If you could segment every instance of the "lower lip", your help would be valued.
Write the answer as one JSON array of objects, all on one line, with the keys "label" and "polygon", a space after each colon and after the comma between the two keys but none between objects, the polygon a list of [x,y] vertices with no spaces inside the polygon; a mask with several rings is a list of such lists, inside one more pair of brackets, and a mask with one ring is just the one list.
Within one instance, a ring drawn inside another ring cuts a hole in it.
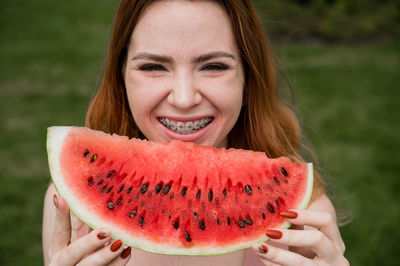
[{"label": "lower lip", "polygon": [[169,138],[186,142],[194,142],[200,138],[207,132],[210,127],[214,122],[214,120],[206,126],[192,133],[188,134],[180,134],[173,131],[169,129],[160,123],[166,134]]}]

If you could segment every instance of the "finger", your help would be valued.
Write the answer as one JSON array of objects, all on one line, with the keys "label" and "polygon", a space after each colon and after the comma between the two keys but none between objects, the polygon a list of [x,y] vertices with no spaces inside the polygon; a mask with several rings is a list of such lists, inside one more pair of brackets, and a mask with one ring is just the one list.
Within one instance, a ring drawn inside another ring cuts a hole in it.
[{"label": "finger", "polygon": [[264,255],[265,254],[268,252],[268,249],[266,245],[264,244],[255,244],[254,246],[253,244],[253,249],[261,262],[266,266],[281,266],[281,265],[274,263],[266,258]]},{"label": "finger", "polygon": [[277,247],[271,245],[263,244],[257,244],[253,246],[253,247],[261,261],[266,265],[280,265],[284,266],[291,265],[313,266],[315,265],[311,260],[300,255],[296,253]]},{"label": "finger", "polygon": [[73,242],[68,246],[61,251],[58,258],[57,265],[74,265],[80,261],[84,257],[91,254],[97,250],[101,249],[111,238],[111,234],[109,230],[105,228],[101,228],[92,231],[91,233],[78,239]]},{"label": "finger", "polygon": [[[328,237],[334,244],[337,250],[343,255],[345,248],[344,243],[341,237],[338,227],[336,223],[335,218],[332,214],[328,212],[324,212],[307,210],[292,210],[288,212],[280,212],[283,217],[289,216],[294,217],[296,216],[293,214],[297,214],[297,217],[291,220],[290,217],[287,217],[289,222],[298,225],[306,225],[311,226],[316,228]],[[284,215],[288,213],[290,215]]]},{"label": "finger", "polygon": [[54,204],[56,208],[56,215],[54,227],[53,231],[52,246],[52,254],[59,252],[69,244],[71,235],[71,227],[70,223],[69,210],[68,206],[66,202],[63,198],[58,196],[55,194],[53,197]]},{"label": "finger", "polygon": [[[127,257],[123,258],[122,260],[121,255],[124,250],[121,240],[116,240],[98,251],[86,257],[78,264],[76,265],[83,266],[87,266],[91,265],[95,266],[104,265],[108,265],[112,263],[116,265],[125,265],[128,260]],[[129,248],[129,253],[124,255],[124,256],[129,256],[130,254],[130,250]],[[127,253],[128,251],[124,252]]]},{"label": "finger", "polygon": [[71,225],[71,242],[72,242],[81,237],[85,235],[89,232],[88,230],[88,226],[85,225],[76,215],[71,212],[70,211]]},{"label": "finger", "polygon": [[113,260],[113,262],[109,265],[112,266],[118,266],[125,265],[129,262],[131,255],[131,248],[129,247],[124,247],[123,251],[121,252],[120,256],[119,256]]},{"label": "finger", "polygon": [[266,234],[270,239],[273,243],[283,244],[292,247],[303,247],[309,248],[317,254],[321,258],[331,259],[332,257],[336,256],[338,252],[330,239],[324,235],[321,231],[315,230],[302,230],[280,229],[270,229],[272,230],[267,230]]}]

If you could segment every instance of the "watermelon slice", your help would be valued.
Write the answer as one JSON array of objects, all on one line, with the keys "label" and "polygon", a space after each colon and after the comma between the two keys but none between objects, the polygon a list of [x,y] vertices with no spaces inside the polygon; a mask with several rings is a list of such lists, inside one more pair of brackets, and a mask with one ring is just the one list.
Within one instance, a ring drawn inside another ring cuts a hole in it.
[{"label": "watermelon slice", "polygon": [[50,171],[55,186],[59,194],[66,199],[72,211],[92,228],[107,227],[113,231],[113,238],[120,238],[126,245],[154,253],[182,255],[212,255],[230,252],[250,247],[253,243],[266,241],[265,232],[267,228],[280,227],[288,227],[289,223],[279,215],[280,211],[294,208],[305,209],[312,195],[313,175],[312,164],[296,163],[285,157],[269,160],[264,153],[233,149],[218,149],[184,142],[174,141],[167,143],[158,143],[114,135],[79,127],[50,127],[48,131],[47,146]]}]

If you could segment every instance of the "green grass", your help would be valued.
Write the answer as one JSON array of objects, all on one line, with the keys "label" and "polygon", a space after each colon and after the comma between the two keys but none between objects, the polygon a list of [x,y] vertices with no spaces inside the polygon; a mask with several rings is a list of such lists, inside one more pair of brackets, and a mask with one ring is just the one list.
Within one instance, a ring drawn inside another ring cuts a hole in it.
[{"label": "green grass", "polygon": [[[47,0],[25,0],[18,4],[10,0],[3,0],[0,6],[0,162],[1,211],[0,224],[2,236],[0,243],[0,265],[42,265],[41,234],[42,201],[49,179],[45,147],[46,127],[54,125],[83,125],[86,110],[100,73],[115,4],[111,1],[103,0],[94,2],[78,0],[55,2]],[[400,233],[396,226],[400,216],[398,187],[399,183],[399,119],[399,47],[392,45],[352,47],[315,45],[311,46],[273,44],[289,77],[295,86],[297,104],[305,132],[314,146],[325,178],[333,189],[335,202],[341,212],[350,212],[354,218],[351,223],[341,228],[347,248],[346,255],[353,265],[394,265],[400,263],[396,248]]]}]

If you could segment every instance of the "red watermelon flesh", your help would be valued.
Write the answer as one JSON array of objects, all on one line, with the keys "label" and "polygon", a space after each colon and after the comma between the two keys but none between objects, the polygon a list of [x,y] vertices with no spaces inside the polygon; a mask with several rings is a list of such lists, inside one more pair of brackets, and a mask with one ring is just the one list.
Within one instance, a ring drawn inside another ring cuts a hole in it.
[{"label": "red watermelon flesh", "polygon": [[225,253],[249,247],[254,243],[268,240],[264,232],[269,228],[290,226],[279,214],[280,211],[296,208],[304,209],[311,198],[313,180],[312,165],[305,163],[295,163],[285,157],[274,159],[266,158],[265,153],[234,149],[218,149],[211,147],[176,141],[165,143],[158,143],[114,135],[79,127],[50,127],[48,131],[47,144],[49,164],[54,185],[61,196],[65,198],[73,212],[92,228],[105,227],[111,228],[114,238],[120,238],[127,245],[155,253],[182,255],[211,255]]}]

